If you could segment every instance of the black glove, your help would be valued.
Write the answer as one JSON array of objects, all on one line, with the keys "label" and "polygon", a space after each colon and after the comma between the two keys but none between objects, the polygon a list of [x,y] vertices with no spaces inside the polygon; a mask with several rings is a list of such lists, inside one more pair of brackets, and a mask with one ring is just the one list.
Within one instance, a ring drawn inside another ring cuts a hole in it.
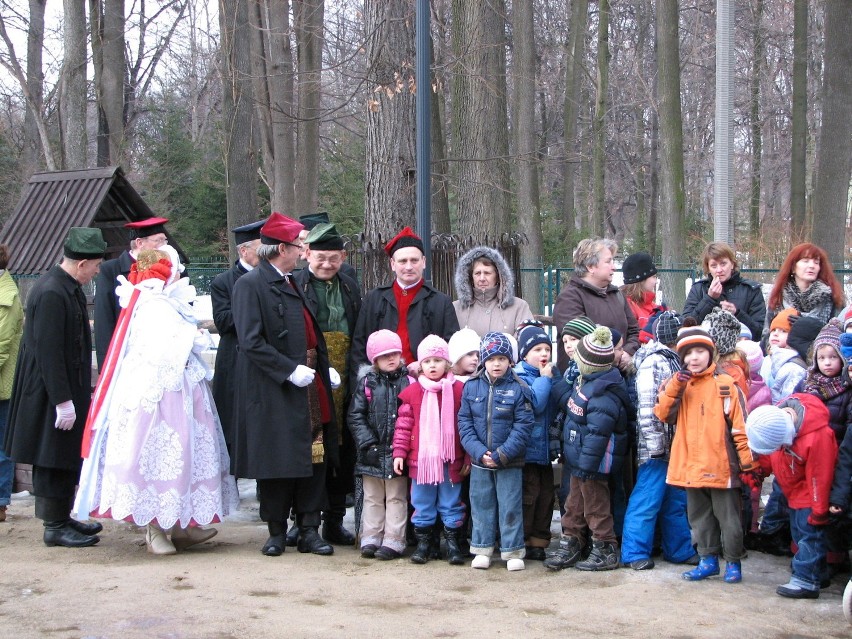
[{"label": "black glove", "polygon": [[692,376],[692,372],[685,368],[683,368],[677,372],[676,375],[677,380],[681,383],[684,384],[690,380]]},{"label": "black glove", "polygon": [[377,445],[373,445],[362,451],[362,455],[361,456],[363,464],[368,466],[377,467],[381,465],[381,454]]}]

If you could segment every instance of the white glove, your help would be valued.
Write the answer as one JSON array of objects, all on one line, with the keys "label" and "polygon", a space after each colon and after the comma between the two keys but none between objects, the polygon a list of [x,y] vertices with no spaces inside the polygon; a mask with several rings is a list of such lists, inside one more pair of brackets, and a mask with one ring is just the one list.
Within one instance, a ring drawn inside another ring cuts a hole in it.
[{"label": "white glove", "polygon": [[308,367],[303,365],[298,365],[288,378],[289,381],[298,387],[305,387],[312,383],[314,379],[315,373],[314,369]]},{"label": "white glove", "polygon": [[73,401],[69,400],[56,406],[56,415],[55,428],[67,431],[72,429],[76,420],[76,412],[74,406]]},{"label": "white glove", "polygon": [[341,379],[339,374],[332,366],[329,370],[329,376],[332,390],[339,388],[341,384]]}]

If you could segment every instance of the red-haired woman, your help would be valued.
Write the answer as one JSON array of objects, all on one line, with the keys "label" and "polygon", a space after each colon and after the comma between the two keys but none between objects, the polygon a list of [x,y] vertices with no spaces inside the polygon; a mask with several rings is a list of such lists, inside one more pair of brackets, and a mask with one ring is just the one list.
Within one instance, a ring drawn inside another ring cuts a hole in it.
[{"label": "red-haired woman", "polygon": [[714,308],[718,307],[733,314],[740,323],[745,325],[757,340],[763,328],[766,314],[766,308],[759,283],[742,277],[737,269],[738,265],[734,251],[730,246],[722,242],[711,242],[706,246],[702,255],[702,267],[706,277],[695,282],[689,291],[683,311],[683,317],[692,316],[700,324]]},{"label": "red-haired woman", "polygon": [[826,252],[818,246],[810,243],[802,243],[792,248],[779,270],[769,296],[763,332],[768,335],[770,324],[777,313],[787,308],[795,308],[800,314],[814,317],[825,323],[845,305],[841,283],[835,277]]}]

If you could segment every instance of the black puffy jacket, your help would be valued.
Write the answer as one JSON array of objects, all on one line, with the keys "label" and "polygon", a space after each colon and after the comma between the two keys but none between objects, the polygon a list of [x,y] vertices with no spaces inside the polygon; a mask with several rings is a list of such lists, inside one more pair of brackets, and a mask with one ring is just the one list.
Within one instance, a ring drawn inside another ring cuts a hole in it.
[{"label": "black puffy jacket", "polygon": [[766,307],[760,283],[742,277],[736,270],[723,285],[723,293],[718,300],[711,298],[708,293],[713,278],[706,277],[695,282],[689,291],[682,315],[694,317],[699,323],[722,301],[732,302],[737,308],[736,319],[748,327],[755,341],[759,341],[763,330],[766,313]]},{"label": "black puffy jacket", "polygon": [[390,373],[377,371],[368,364],[359,369],[348,412],[348,425],[354,440],[357,452],[355,474],[387,479],[393,479],[393,439],[399,404],[398,397],[399,393],[410,384],[411,380],[404,365]]}]

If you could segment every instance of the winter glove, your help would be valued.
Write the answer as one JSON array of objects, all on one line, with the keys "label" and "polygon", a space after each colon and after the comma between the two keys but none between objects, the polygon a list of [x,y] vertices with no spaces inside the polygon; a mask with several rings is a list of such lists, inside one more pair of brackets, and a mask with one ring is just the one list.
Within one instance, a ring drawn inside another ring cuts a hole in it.
[{"label": "winter glove", "polygon": [[289,381],[298,387],[305,387],[312,383],[315,375],[315,370],[303,365],[298,365],[288,378]]},{"label": "winter glove", "polygon": [[684,385],[692,378],[692,372],[685,368],[680,370],[676,373],[675,377],[677,381]]},{"label": "winter glove", "polygon": [[374,445],[362,451],[362,461],[366,466],[377,467],[381,466],[381,455],[378,446]]},{"label": "winter glove", "polygon": [[341,379],[339,374],[333,367],[329,369],[329,374],[330,382],[332,390],[339,388],[341,384]]},{"label": "winter glove", "polygon": [[740,473],[739,477],[742,483],[750,489],[753,490],[762,488],[763,478],[761,473],[757,471],[751,471],[749,472],[744,472]]},{"label": "winter glove", "polygon": [[55,428],[62,430],[67,431],[72,429],[76,420],[76,413],[73,402],[71,399],[56,406],[56,415]]},{"label": "winter glove", "polygon": [[549,426],[548,436],[549,454],[549,458],[551,462],[555,461],[558,458],[562,451],[563,446],[562,437],[563,428],[562,411]]},{"label": "winter glove", "polygon": [[808,524],[814,527],[822,527],[828,525],[830,521],[827,513],[823,513],[819,514],[812,512],[807,519]]}]

